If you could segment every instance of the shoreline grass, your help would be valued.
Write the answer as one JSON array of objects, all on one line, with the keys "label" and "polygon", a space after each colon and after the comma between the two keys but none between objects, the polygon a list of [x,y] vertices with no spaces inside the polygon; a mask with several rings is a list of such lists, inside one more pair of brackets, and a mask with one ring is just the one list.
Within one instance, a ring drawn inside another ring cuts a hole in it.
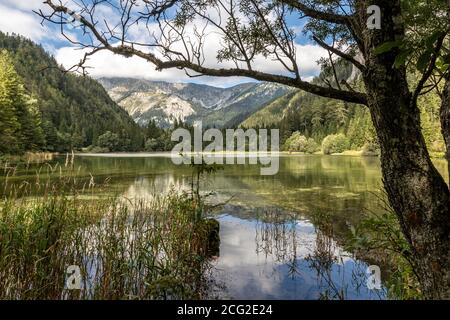
[{"label": "shoreline grass", "polygon": [[[90,200],[87,196],[102,186],[90,184],[81,190],[79,178],[62,176],[57,180],[44,179],[37,174],[36,184],[23,186],[9,186],[9,192],[0,199],[0,285],[0,299],[198,299],[207,297],[208,274],[211,267],[210,258],[215,249],[210,246],[211,234],[218,231],[218,221],[206,218],[202,201],[187,193],[180,193],[173,190],[166,195],[156,195],[150,199],[140,199],[132,200],[121,197],[99,197]],[[81,272],[82,290],[67,290],[66,285],[68,266],[78,266]],[[44,196],[32,197],[34,187],[41,190]]]}]

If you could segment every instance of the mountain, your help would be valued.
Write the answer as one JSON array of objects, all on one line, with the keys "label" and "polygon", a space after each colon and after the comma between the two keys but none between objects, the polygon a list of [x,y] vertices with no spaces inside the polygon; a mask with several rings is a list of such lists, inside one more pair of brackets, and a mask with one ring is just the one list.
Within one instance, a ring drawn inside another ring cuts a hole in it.
[{"label": "mountain", "polygon": [[41,149],[52,151],[67,151],[73,149],[80,149],[95,144],[99,136],[109,132],[115,134],[120,141],[120,150],[127,151],[138,150],[143,147],[143,139],[142,130],[125,111],[112,100],[102,86],[92,78],[62,73],[55,59],[48,54],[42,47],[23,37],[5,34],[0,32],[0,51],[6,51],[10,57],[15,70],[21,79],[26,93],[36,101],[41,118],[41,124],[45,137],[45,146]]},{"label": "mountain", "polygon": [[[298,113],[304,111],[299,109],[309,110],[313,104],[316,104],[322,106],[328,103],[340,103],[336,101],[320,97],[316,95],[299,90],[295,90],[269,103],[240,123],[239,125],[246,128],[249,128],[257,126],[264,127],[278,127],[284,118],[285,118],[292,113]],[[359,78],[358,69],[345,62],[346,61],[339,60],[336,64],[336,75],[339,81],[345,80],[348,83],[354,84]],[[328,68],[324,68],[318,77],[314,78],[312,82],[326,87],[329,84],[336,86],[336,82],[334,78],[334,72]],[[323,79],[327,79],[327,83],[324,83]]]},{"label": "mountain", "polygon": [[[366,107],[337,100],[325,98],[298,90],[285,95],[269,103],[243,121],[238,125],[244,128],[264,127],[280,129],[280,137],[282,144],[295,133],[314,139],[316,143],[321,143],[326,136],[340,133],[345,135],[351,148],[358,150],[367,144],[371,144],[375,139],[375,134],[369,112]],[[357,90],[362,90],[362,82],[359,75],[352,66],[344,61],[340,60],[336,62],[336,81],[334,72],[328,68],[324,68],[319,76],[311,82],[323,86],[331,85],[335,87],[342,86],[343,81]]]},{"label": "mountain", "polygon": [[173,124],[176,119],[191,123],[202,119],[204,126],[222,127],[233,123],[238,124],[247,117],[271,101],[293,90],[283,85],[267,83],[246,83],[227,88],[219,88],[211,86],[189,83],[172,83],[130,78],[102,78],[98,80],[114,100],[128,112],[137,123],[143,126],[152,120],[162,127],[167,127]]},{"label": "mountain", "polygon": [[285,115],[285,111],[293,107],[298,104],[299,99],[305,95],[305,93],[301,91],[295,91],[287,94],[269,103],[258,111],[253,114],[243,121],[239,125],[245,128],[264,127],[277,127]]},{"label": "mountain", "polygon": [[[246,128],[264,127],[271,128],[279,128],[281,141],[283,143],[295,133],[314,139],[316,143],[321,143],[326,136],[337,134],[343,134],[348,140],[349,147],[354,150],[358,150],[364,147],[373,148],[376,140],[376,136],[369,110],[362,106],[326,98],[300,91],[293,91],[267,104],[241,122],[239,126]],[[440,109],[440,98],[435,91],[419,97],[419,106],[421,114],[422,131],[429,150],[435,153],[442,153],[445,149],[444,141],[441,133],[439,113]],[[358,91],[364,90],[360,72],[354,67],[343,61],[337,61],[336,66],[336,72],[339,83],[344,81]],[[333,72],[329,69],[325,68],[313,82],[326,87],[326,82],[337,87]],[[419,80],[417,75],[409,74],[411,84]],[[357,56],[360,63],[362,58]]]}]

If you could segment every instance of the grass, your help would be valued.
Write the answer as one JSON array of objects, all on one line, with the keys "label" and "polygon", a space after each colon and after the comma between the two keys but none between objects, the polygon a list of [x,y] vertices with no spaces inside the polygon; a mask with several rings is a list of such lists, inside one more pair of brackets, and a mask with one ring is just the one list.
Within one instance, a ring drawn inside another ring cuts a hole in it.
[{"label": "grass", "polygon": [[416,267],[412,258],[412,250],[407,240],[402,233],[400,225],[393,209],[387,201],[386,194],[383,198],[379,197],[380,204],[383,209],[382,213],[367,212],[365,218],[356,226],[350,226],[351,233],[346,242],[346,249],[352,252],[358,257],[376,261],[385,268],[386,277],[385,284],[389,299],[402,300],[411,300],[424,299],[420,289],[419,279],[415,271]]},{"label": "grass", "polygon": [[[37,187],[46,189],[42,197],[24,196],[20,188],[9,187],[10,192],[0,201],[0,289],[0,299],[198,299],[207,297],[208,273],[210,266],[210,257],[215,248],[211,248],[211,234],[219,229],[216,220],[204,219],[204,207],[192,194],[172,192],[154,197],[150,200],[131,200],[118,197],[106,197],[88,201],[86,195],[96,187],[90,186],[80,193],[75,187],[71,189],[66,185],[74,185],[75,178],[61,176],[59,180],[50,182],[40,180]],[[81,290],[67,290],[68,266],[77,265],[81,272]]]}]

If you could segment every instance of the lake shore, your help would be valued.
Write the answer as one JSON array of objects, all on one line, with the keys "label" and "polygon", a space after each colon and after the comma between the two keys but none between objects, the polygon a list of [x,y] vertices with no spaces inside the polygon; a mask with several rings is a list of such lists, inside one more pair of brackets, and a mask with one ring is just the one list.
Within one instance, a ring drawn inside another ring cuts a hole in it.
[{"label": "lake shore", "polygon": [[56,156],[60,155],[59,153],[47,152],[27,152],[21,155],[0,155],[0,163],[8,163],[12,164],[17,163],[40,163],[53,160]]},{"label": "lake shore", "polygon": [[[208,156],[248,156],[252,157],[257,156],[277,156],[300,156],[323,155],[321,152],[319,152],[312,154],[301,152],[278,151],[274,152],[251,152],[225,151],[223,152],[194,152],[184,153],[185,156],[205,155]],[[162,151],[158,152],[121,152],[99,153],[75,153],[76,156],[97,157],[112,157],[110,156],[119,157],[171,157],[172,155],[171,151]],[[329,156],[348,156],[371,157],[377,157],[377,154],[365,154],[361,151],[347,151],[343,153],[336,153]],[[177,154],[176,157],[181,156]]]}]

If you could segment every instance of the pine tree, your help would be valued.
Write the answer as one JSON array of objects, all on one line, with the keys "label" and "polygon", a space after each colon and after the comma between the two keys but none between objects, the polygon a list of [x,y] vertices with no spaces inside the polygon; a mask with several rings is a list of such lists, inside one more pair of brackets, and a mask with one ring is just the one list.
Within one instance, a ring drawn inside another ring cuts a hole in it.
[{"label": "pine tree", "polygon": [[22,151],[35,150],[39,150],[45,145],[44,135],[41,126],[41,117],[37,104],[37,100],[32,98],[27,95],[21,79],[15,70],[11,57],[6,51],[1,51],[0,79],[2,88],[2,101],[4,113],[2,120],[2,125],[5,129],[6,139],[9,140],[8,135],[14,134],[14,139],[4,148],[10,150],[6,152],[14,153]]},{"label": "pine tree", "polygon": [[45,150],[53,152],[58,151],[58,138],[57,131],[54,126],[52,122],[48,120],[44,121],[43,121],[42,125],[43,131],[45,135],[45,141],[46,143]]},{"label": "pine tree", "polygon": [[21,128],[16,116],[16,111],[9,93],[7,82],[8,73],[11,67],[8,57],[5,51],[1,51],[0,54],[0,153],[16,153],[21,149],[18,147],[19,143],[17,133]]},{"label": "pine tree", "polygon": [[45,137],[42,126],[42,120],[40,111],[38,105],[38,100],[32,97],[25,96],[24,98],[27,99],[26,104],[26,117],[28,117],[24,120],[28,125],[27,130],[23,132],[24,139],[26,139],[25,144],[27,150],[42,150],[45,145]]}]

